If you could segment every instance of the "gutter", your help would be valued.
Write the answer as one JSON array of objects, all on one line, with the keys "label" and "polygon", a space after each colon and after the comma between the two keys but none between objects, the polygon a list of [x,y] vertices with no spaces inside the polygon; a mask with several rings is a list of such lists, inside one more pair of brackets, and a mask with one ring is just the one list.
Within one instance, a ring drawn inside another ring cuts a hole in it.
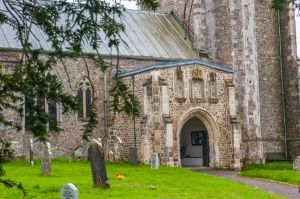
[{"label": "gutter", "polygon": [[280,67],[281,85],[282,106],[283,113],[283,118],[284,136],[284,147],[285,157],[287,160],[288,156],[288,148],[287,133],[286,114],[286,106],[285,108],[286,100],[284,91],[285,81],[284,83],[283,65],[283,53],[282,42],[281,23],[281,15],[279,10],[277,11],[278,29],[278,33],[279,43],[278,41],[279,47],[279,53]]},{"label": "gutter", "polygon": [[[145,61],[176,61],[184,59],[187,59],[185,58],[172,58],[160,57],[142,56],[118,55],[101,54],[102,58],[107,59],[112,59],[110,58],[117,59],[119,58],[124,60],[127,59],[132,60],[132,59],[136,60]],[[22,49],[18,48],[12,48],[0,47],[0,52],[20,53],[22,52]],[[54,52],[50,50],[40,50],[40,52],[46,55],[52,54]],[[64,51],[63,53],[66,55],[71,55],[74,53],[71,51]],[[84,55],[91,56],[96,55],[96,53],[84,53]]]}]

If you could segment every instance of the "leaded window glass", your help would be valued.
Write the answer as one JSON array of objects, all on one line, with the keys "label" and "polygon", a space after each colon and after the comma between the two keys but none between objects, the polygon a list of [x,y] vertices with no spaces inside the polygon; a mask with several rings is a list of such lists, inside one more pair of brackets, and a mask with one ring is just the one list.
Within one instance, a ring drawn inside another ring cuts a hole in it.
[{"label": "leaded window glass", "polygon": [[80,118],[87,118],[90,116],[92,100],[92,89],[90,81],[86,78],[87,77],[83,78],[79,84],[79,87],[77,92],[78,96],[79,107],[78,116]]}]

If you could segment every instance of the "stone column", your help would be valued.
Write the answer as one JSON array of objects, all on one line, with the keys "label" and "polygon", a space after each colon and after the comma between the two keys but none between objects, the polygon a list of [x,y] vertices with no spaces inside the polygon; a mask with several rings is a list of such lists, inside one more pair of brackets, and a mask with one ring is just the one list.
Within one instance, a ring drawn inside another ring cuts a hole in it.
[{"label": "stone column", "polygon": [[174,161],[173,146],[174,142],[173,127],[172,121],[168,118],[164,118],[165,120],[165,152],[164,156],[165,164],[168,166],[174,166]]},{"label": "stone column", "polygon": [[152,89],[153,115],[153,120],[154,130],[153,128],[154,136],[154,141],[153,146],[154,144],[153,150],[159,154],[161,154],[162,138],[162,129],[159,128],[162,122],[160,100],[161,102],[160,95],[160,86],[159,82],[160,72],[158,71],[153,71],[152,73],[151,71],[152,81]]},{"label": "stone column", "polygon": [[232,142],[233,158],[232,167],[235,169],[240,170],[241,168],[241,161],[240,161],[242,157],[241,156],[241,135],[240,128],[237,116],[236,108],[235,89],[234,84],[233,86],[232,80],[226,80],[227,89],[228,89],[229,112],[230,122],[232,126]]}]

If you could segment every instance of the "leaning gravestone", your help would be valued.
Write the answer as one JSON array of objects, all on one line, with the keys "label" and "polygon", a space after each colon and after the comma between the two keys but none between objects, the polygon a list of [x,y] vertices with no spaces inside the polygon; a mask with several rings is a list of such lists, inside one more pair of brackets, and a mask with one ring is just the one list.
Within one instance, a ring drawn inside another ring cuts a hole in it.
[{"label": "leaning gravestone", "polygon": [[300,156],[296,156],[293,162],[293,169],[296,170],[300,170]]},{"label": "leaning gravestone", "polygon": [[90,144],[88,151],[88,154],[91,166],[92,173],[94,185],[96,187],[100,187],[106,189],[106,188],[110,188],[106,171],[104,156],[104,152],[102,144],[100,140],[93,139]]},{"label": "leaning gravestone", "polygon": [[64,185],[61,190],[61,198],[64,199],[78,199],[78,189],[71,183],[67,183],[69,184]]},{"label": "leaning gravestone", "polygon": [[153,153],[151,156],[151,169],[159,169],[159,162],[158,153]]}]

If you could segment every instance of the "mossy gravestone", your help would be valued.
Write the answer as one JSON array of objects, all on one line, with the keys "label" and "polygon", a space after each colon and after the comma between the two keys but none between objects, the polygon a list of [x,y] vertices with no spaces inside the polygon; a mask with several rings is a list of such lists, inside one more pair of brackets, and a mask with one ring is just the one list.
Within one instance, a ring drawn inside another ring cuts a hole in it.
[{"label": "mossy gravestone", "polygon": [[293,168],[294,170],[299,171],[300,169],[300,156],[296,156],[293,162]]},{"label": "mossy gravestone", "polygon": [[159,169],[159,160],[158,153],[152,153],[151,160],[151,169]]},{"label": "mossy gravestone", "polygon": [[67,183],[69,184],[64,185],[61,190],[61,198],[64,199],[78,199],[78,189],[71,183]]},{"label": "mossy gravestone", "polygon": [[104,151],[102,145],[102,143],[100,139],[96,140],[97,139],[93,139],[90,144],[88,151],[88,154],[90,162],[92,173],[94,185],[95,187],[99,187],[105,189],[110,188],[106,171],[104,156]]}]

